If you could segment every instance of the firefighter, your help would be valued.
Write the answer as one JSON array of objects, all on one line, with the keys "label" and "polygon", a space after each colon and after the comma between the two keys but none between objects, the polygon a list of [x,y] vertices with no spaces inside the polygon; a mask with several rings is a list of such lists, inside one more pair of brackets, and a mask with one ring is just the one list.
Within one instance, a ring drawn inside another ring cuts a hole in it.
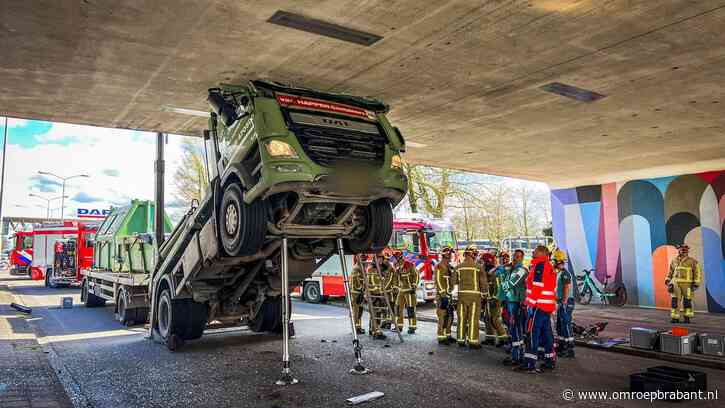
[{"label": "firefighter", "polygon": [[397,307],[397,319],[396,326],[397,330],[402,332],[404,323],[404,318],[407,317],[408,321],[408,334],[414,334],[417,328],[416,311],[416,291],[419,284],[419,277],[418,272],[414,264],[403,257],[402,251],[397,251],[394,253],[395,259],[395,273],[394,282],[397,295],[396,303]]},{"label": "firefighter", "polygon": [[500,276],[502,290],[506,301],[507,313],[508,318],[507,323],[509,334],[511,338],[511,357],[504,359],[504,365],[508,365],[519,366],[523,364],[524,337],[526,329],[527,316],[526,311],[526,307],[523,303],[525,299],[526,281],[529,272],[523,263],[525,255],[522,250],[517,249],[514,253],[512,262],[508,270],[504,270],[502,276]]},{"label": "firefighter", "polygon": [[451,276],[454,269],[450,262],[453,250],[449,247],[445,247],[441,252],[441,260],[436,267],[435,272],[436,296],[437,332],[437,339],[439,344],[447,345],[454,341],[451,333],[451,329],[454,316],[453,316],[451,292],[452,288],[451,281]]},{"label": "firefighter", "polygon": [[[385,320],[387,313],[377,316],[381,310],[387,310],[387,306],[383,297],[385,296],[383,282],[383,278],[375,265],[371,263],[367,270],[366,276],[366,280],[368,299],[368,309],[370,313],[369,328],[369,334],[376,340],[382,340],[386,338],[381,329],[381,323]],[[373,318],[373,308],[375,308],[377,318]]]},{"label": "firefighter", "polygon": [[351,280],[350,289],[352,297],[353,319],[356,331],[359,334],[363,334],[366,332],[362,328],[362,317],[364,297],[364,280],[363,271],[364,265],[367,260],[367,254],[360,254],[357,258],[357,262],[351,272],[350,280]]},{"label": "firefighter", "polygon": [[470,348],[477,349],[481,347],[479,338],[480,312],[481,300],[488,297],[488,284],[485,273],[476,262],[477,250],[474,245],[469,245],[464,252],[464,260],[457,267],[454,276],[454,282],[458,284],[458,307],[457,342],[459,346],[463,347],[467,343]]},{"label": "firefighter", "polygon": [[671,262],[669,272],[665,281],[671,296],[671,319],[672,323],[679,323],[682,314],[684,314],[684,323],[689,323],[694,314],[693,303],[694,291],[698,289],[702,280],[702,273],[700,265],[695,259],[689,256],[689,246],[683,244],[678,246],[678,256]]},{"label": "firefighter", "polygon": [[502,344],[507,336],[507,333],[502,321],[502,312],[501,303],[496,296],[498,292],[498,281],[496,275],[496,269],[497,265],[495,256],[490,253],[484,253],[481,257],[481,261],[482,269],[486,274],[488,286],[488,298],[484,299],[483,304],[485,315],[485,323],[486,341],[498,346]]},{"label": "firefighter", "polygon": [[554,351],[552,330],[550,318],[556,307],[556,276],[549,258],[549,250],[544,246],[538,246],[534,251],[534,257],[531,262],[530,271],[527,278],[525,303],[528,309],[527,331],[530,336],[529,343],[524,357],[525,365],[519,367],[520,370],[531,373],[538,373],[542,371],[536,366],[538,358],[538,348],[543,345],[545,362],[541,368],[548,369],[554,369],[556,356]]},{"label": "firefighter", "polygon": [[557,303],[557,310],[556,331],[558,343],[557,354],[562,357],[571,358],[575,358],[574,345],[574,338],[572,330],[572,317],[575,305],[574,301],[573,292],[571,288],[572,282],[571,275],[566,267],[567,258],[565,253],[558,249],[554,252],[553,261],[554,267],[557,274],[556,295]]},{"label": "firefighter", "polygon": [[394,328],[394,322],[397,316],[396,309],[397,292],[396,285],[396,278],[395,269],[391,260],[393,253],[387,249],[382,252],[382,260],[380,264],[384,282],[384,290],[393,314],[392,316],[388,316],[387,320],[382,325],[384,329]]}]

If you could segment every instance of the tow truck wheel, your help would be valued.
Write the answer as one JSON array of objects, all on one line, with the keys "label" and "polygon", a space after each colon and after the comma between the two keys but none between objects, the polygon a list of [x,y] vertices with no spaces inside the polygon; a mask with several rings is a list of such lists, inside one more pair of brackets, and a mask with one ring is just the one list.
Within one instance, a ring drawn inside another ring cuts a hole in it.
[{"label": "tow truck wheel", "polygon": [[382,249],[389,243],[393,230],[393,213],[392,208],[388,200],[383,199],[370,203],[364,213],[364,231],[356,238],[348,240],[348,248],[355,254],[363,252],[377,251]]},{"label": "tow truck wheel", "polygon": [[175,351],[182,345],[185,340],[194,340],[200,338],[203,334],[207,319],[207,308],[205,304],[195,302],[191,299],[172,299],[169,289],[164,289],[159,298],[157,313],[158,332],[170,350]]},{"label": "tow truck wheel", "polygon": [[90,308],[94,307],[98,307],[105,306],[105,299],[99,297],[89,291],[88,282],[87,280],[84,280],[81,292],[81,299],[85,306]]},{"label": "tow truck wheel", "polygon": [[117,316],[120,323],[125,326],[130,326],[136,322],[135,315],[135,309],[128,309],[127,291],[122,288],[119,292],[117,299]]},{"label": "tow truck wheel", "polygon": [[229,256],[244,256],[256,254],[260,249],[266,233],[266,212],[263,200],[256,200],[250,204],[246,204],[242,199],[242,189],[238,183],[231,183],[225,189],[220,208],[219,228],[222,246]]},{"label": "tow truck wheel", "polygon": [[159,302],[157,308],[157,322],[159,334],[169,349],[174,352],[181,344],[175,332],[174,322],[175,312],[171,295],[168,289],[164,289],[159,298]]},{"label": "tow truck wheel", "polygon": [[312,303],[321,303],[322,297],[320,291],[319,284],[315,282],[308,282],[304,287],[304,297],[307,302]]}]

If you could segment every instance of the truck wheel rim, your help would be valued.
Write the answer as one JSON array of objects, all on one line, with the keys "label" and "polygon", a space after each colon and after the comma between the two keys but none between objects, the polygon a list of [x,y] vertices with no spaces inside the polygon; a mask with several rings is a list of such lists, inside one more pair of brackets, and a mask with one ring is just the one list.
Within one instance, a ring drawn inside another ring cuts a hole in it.
[{"label": "truck wheel rim", "polygon": [[310,296],[307,296],[312,300],[317,299],[319,296],[319,294],[316,286],[314,285],[310,285],[310,290],[309,288],[308,292]]},{"label": "truck wheel rim", "polygon": [[169,320],[169,306],[165,299],[160,302],[159,309],[159,331],[162,337],[166,338],[168,334]]},{"label": "truck wheel rim", "polygon": [[238,219],[238,213],[235,205],[230,203],[227,207],[225,217],[225,228],[228,235],[233,236],[237,233]]}]

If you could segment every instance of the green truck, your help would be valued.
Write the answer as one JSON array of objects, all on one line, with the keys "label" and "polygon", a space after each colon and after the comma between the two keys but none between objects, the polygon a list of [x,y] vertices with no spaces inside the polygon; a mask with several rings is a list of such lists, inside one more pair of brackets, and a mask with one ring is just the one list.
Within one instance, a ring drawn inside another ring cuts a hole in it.
[{"label": "green truck", "polygon": [[237,85],[225,85],[208,90],[209,127],[204,136],[209,188],[201,202],[195,203],[162,244],[158,245],[154,265],[147,278],[148,286],[146,294],[151,336],[174,350],[186,341],[201,337],[205,329],[223,326],[247,325],[254,331],[282,332],[285,340],[284,362],[287,366],[288,308],[289,284],[297,285],[312,274],[316,267],[333,254],[369,252],[386,247],[392,233],[393,208],[406,195],[407,183],[402,167],[401,153],[405,151],[405,143],[400,131],[389,123],[386,117],[388,106],[377,100],[283,85],[278,83],[257,80]]}]

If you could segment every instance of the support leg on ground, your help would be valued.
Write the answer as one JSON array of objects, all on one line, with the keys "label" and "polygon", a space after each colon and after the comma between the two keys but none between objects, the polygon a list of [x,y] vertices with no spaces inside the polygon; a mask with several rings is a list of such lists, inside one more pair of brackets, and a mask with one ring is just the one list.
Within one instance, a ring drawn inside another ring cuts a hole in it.
[{"label": "support leg on ground", "polygon": [[352,301],[349,278],[344,252],[343,242],[341,238],[337,239],[338,252],[340,259],[344,285],[351,325],[353,338],[353,344],[356,362],[354,367],[349,372],[353,374],[369,374],[371,371],[362,365],[362,347],[359,341],[354,321]]},{"label": "support leg on ground", "polygon": [[282,323],[283,341],[283,365],[281,377],[276,383],[278,385],[290,385],[298,383],[297,379],[293,377],[290,366],[289,349],[289,332],[290,312],[288,270],[288,240],[285,236],[282,240],[281,256],[282,282],[282,307],[283,319]]}]

